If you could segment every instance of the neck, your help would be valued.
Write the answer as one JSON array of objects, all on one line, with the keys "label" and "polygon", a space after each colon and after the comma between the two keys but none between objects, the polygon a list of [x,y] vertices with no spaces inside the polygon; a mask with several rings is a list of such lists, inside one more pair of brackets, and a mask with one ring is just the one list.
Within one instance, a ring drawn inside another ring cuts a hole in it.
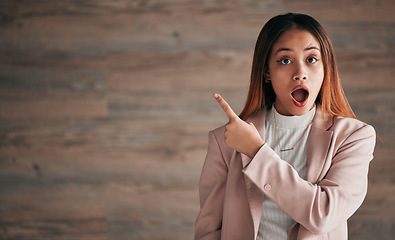
[{"label": "neck", "polygon": [[270,123],[275,125],[280,128],[294,129],[297,128],[303,128],[309,125],[312,121],[314,117],[316,111],[316,107],[314,105],[313,107],[310,111],[305,114],[301,116],[286,116],[279,113],[277,111],[274,106],[268,113],[267,117],[268,115],[267,121],[271,122]]}]

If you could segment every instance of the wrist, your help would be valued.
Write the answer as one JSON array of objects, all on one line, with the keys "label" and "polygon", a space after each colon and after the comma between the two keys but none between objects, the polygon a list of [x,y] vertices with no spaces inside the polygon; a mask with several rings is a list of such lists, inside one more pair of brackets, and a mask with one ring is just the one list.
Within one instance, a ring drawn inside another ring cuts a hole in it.
[{"label": "wrist", "polygon": [[247,156],[251,159],[255,157],[256,154],[261,148],[265,143],[263,140],[259,142]]}]

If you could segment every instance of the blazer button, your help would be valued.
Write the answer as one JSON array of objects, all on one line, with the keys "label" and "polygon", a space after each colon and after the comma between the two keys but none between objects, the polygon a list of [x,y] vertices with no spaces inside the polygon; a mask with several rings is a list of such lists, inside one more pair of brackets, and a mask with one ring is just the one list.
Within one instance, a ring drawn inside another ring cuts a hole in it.
[{"label": "blazer button", "polygon": [[271,190],[272,186],[269,184],[265,184],[264,187],[265,190],[267,191]]}]

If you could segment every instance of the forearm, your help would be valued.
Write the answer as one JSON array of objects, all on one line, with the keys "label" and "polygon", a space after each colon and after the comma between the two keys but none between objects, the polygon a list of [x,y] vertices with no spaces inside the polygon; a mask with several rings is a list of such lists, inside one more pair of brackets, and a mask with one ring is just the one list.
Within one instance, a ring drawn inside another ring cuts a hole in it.
[{"label": "forearm", "polygon": [[[358,153],[358,147],[364,147],[350,144],[339,150],[338,154],[333,154],[334,158],[330,158],[325,161],[331,161],[329,164],[330,168],[327,172],[326,177],[317,183],[313,184],[301,178],[293,167],[286,162],[280,159],[278,156],[269,146],[265,145],[260,149],[256,155],[246,166],[243,171],[260,189],[291,217],[313,233],[317,233],[328,232],[342,222],[346,221],[356,210],[361,204],[366,194],[367,182],[367,169],[372,156],[369,152],[362,152]],[[324,161],[323,159],[316,159],[315,161]],[[353,150],[353,154],[348,152]]]}]

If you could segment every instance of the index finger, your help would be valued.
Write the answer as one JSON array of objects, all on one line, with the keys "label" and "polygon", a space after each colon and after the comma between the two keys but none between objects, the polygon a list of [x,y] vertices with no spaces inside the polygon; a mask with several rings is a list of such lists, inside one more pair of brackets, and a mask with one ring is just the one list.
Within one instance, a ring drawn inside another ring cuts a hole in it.
[{"label": "index finger", "polygon": [[214,97],[220,105],[226,114],[228,116],[229,120],[233,120],[238,118],[238,117],[231,107],[229,105],[219,94],[215,93],[214,96]]}]

